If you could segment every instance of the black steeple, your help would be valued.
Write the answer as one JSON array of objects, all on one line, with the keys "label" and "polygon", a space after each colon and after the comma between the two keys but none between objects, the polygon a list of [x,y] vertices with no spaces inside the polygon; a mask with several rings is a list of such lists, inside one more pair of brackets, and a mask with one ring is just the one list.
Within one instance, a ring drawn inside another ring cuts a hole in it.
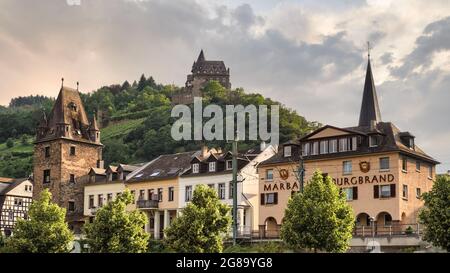
[{"label": "black steeple", "polygon": [[200,62],[205,61],[205,59],[204,54],[202,49],[198,57],[197,62],[197,63]]},{"label": "black steeple", "polygon": [[377,96],[374,82],[372,72],[370,60],[370,54],[368,61],[365,81],[361,108],[359,120],[359,126],[369,126],[369,128],[374,120],[377,123],[381,122],[381,116]]}]

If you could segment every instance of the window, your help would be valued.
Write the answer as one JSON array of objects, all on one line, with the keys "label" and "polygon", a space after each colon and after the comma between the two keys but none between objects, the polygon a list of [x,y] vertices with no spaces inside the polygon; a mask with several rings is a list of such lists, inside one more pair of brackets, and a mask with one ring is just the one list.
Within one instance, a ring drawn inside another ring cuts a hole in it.
[{"label": "window", "polygon": [[390,169],[390,162],[389,157],[383,157],[379,159],[380,165],[380,171],[385,171]]},{"label": "window", "polygon": [[333,139],[329,141],[329,153],[336,153],[337,151],[337,139]]},{"label": "window", "polygon": [[98,207],[102,207],[103,205],[103,194],[99,194],[98,197]]},{"label": "window", "polygon": [[311,155],[316,155],[318,154],[319,146],[319,142],[313,142],[312,145],[312,151]]},{"label": "window", "polygon": [[14,205],[19,206],[21,206],[23,202],[22,198],[15,198],[14,201]]},{"label": "window", "polygon": [[136,201],[135,194],[135,190],[134,190],[130,191],[130,192],[132,196],[132,200],[134,200],[131,202],[135,203]]},{"label": "window", "polygon": [[284,157],[290,157],[292,154],[291,155],[292,151],[292,146],[284,146]]},{"label": "window", "polygon": [[430,165],[428,168],[428,178],[430,178],[431,179],[433,175],[433,167]]},{"label": "window", "polygon": [[407,185],[403,185],[402,192],[402,198],[407,199],[408,199],[408,187]]},{"label": "window", "polygon": [[89,209],[94,208],[94,195],[89,195]]},{"label": "window", "polygon": [[188,202],[192,200],[192,186],[186,186],[185,191],[185,201]]},{"label": "window", "polygon": [[192,165],[192,172],[195,173],[199,173],[199,164],[197,163],[193,164]]},{"label": "window", "polygon": [[168,201],[174,201],[174,187],[169,187],[168,190]]},{"label": "window", "polygon": [[208,167],[209,165],[209,172],[215,172],[216,170],[216,162],[209,162]]},{"label": "window", "polygon": [[107,196],[107,202],[111,202],[113,198],[113,194],[112,193],[108,193]]},{"label": "window", "polygon": [[139,200],[144,200],[145,198],[145,190],[140,190],[139,193]]},{"label": "window", "polygon": [[50,183],[50,170],[44,170],[43,175],[43,183]]},{"label": "window", "polygon": [[384,225],[387,226],[391,226],[392,224],[392,219],[391,215],[387,214],[385,214],[384,217]]},{"label": "window", "polygon": [[76,154],[76,147],[75,146],[71,146],[70,149],[70,154],[71,156],[75,156]]},{"label": "window", "polygon": [[416,171],[419,172],[420,172],[421,168],[421,162],[418,160],[416,160]]},{"label": "window", "polygon": [[218,193],[219,199],[223,199],[221,200],[225,199],[225,183],[219,183],[218,186]]},{"label": "window", "polygon": [[261,194],[261,205],[270,204],[277,204],[278,200],[278,194],[276,193],[268,193],[264,194]]},{"label": "window", "polygon": [[416,198],[419,199],[421,198],[421,189],[420,188],[416,188]]},{"label": "window", "polygon": [[229,199],[232,199],[233,198],[233,194],[234,186],[233,182],[230,182],[229,185]]},{"label": "window", "polygon": [[409,145],[409,148],[414,149],[414,138],[410,138],[409,140],[409,144],[408,142]]},{"label": "window", "polygon": [[352,137],[351,140],[351,149],[352,151],[356,151],[357,149],[357,143],[358,145],[357,141],[357,137]]},{"label": "window", "polygon": [[343,161],[343,174],[351,174],[352,172],[352,161]]},{"label": "window", "polygon": [[388,185],[381,185],[380,188],[380,194],[381,198],[384,198],[395,197],[395,184],[392,184]]},{"label": "window", "polygon": [[339,151],[342,152],[346,152],[348,149],[348,139],[346,138],[341,138],[339,141]]},{"label": "window", "polygon": [[46,147],[45,148],[45,157],[48,158],[50,157],[50,147],[48,146]]},{"label": "window", "polygon": [[350,187],[348,188],[343,188],[344,193],[345,191],[347,201],[357,200],[357,193],[358,188],[356,187]]},{"label": "window", "polygon": [[74,212],[75,210],[75,202],[73,201],[68,201],[68,211],[70,212]]},{"label": "window", "polygon": [[369,147],[377,147],[379,145],[378,140],[378,136],[370,136],[369,139]]},{"label": "window", "polygon": [[153,197],[154,190],[153,189],[149,189],[148,192],[148,200],[154,200]]},{"label": "window", "polygon": [[162,202],[163,198],[163,189],[162,188],[158,188],[158,201],[161,202]]},{"label": "window", "polygon": [[232,168],[232,160],[227,160],[226,163],[226,168],[227,170],[231,170]]},{"label": "window", "polygon": [[328,140],[323,140],[325,141],[320,141],[320,154],[327,154],[328,152]]},{"label": "window", "polygon": [[273,169],[267,169],[266,172],[266,180],[273,180]]},{"label": "window", "polygon": [[69,182],[72,184],[75,184],[75,175],[74,174],[70,174],[70,178]]},{"label": "window", "polygon": [[304,156],[308,156],[310,153],[310,145],[309,143],[306,143],[302,144],[302,155]]},{"label": "window", "polygon": [[406,157],[402,157],[402,170],[403,172],[407,172],[407,159]]}]

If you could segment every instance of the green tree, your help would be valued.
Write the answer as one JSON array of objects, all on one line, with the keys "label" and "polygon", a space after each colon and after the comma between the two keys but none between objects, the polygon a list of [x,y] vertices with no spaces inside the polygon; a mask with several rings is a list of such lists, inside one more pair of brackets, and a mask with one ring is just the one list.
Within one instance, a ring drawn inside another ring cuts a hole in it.
[{"label": "green tree", "polygon": [[23,145],[27,145],[28,143],[28,139],[27,134],[26,136],[25,134],[21,136],[21,144]]},{"label": "green tree", "polygon": [[113,201],[107,204],[97,211],[96,216],[93,222],[85,224],[84,231],[86,235],[86,241],[90,248],[90,252],[99,253],[139,253],[146,252],[148,244],[149,235],[143,228],[147,222],[147,218],[143,212],[138,210],[131,211],[127,211],[126,207],[133,202],[133,195],[127,190]]},{"label": "green tree", "polygon": [[19,219],[15,226],[14,235],[6,240],[6,247],[13,252],[28,253],[62,253],[69,252],[69,244],[73,239],[73,235],[65,221],[66,210],[51,202],[51,193],[46,189],[40,193],[40,198],[31,204],[29,209],[28,220]]},{"label": "green tree", "polygon": [[343,252],[348,249],[354,225],[354,218],[352,209],[346,201],[346,197],[344,193],[340,191],[329,176],[323,177],[321,171],[315,171],[312,178],[305,187],[303,193],[296,193],[289,201],[285,213],[285,217],[281,229],[281,237],[287,244],[295,249],[309,248],[315,251],[320,250],[330,252]]},{"label": "green tree", "polygon": [[433,185],[432,190],[422,195],[424,202],[424,206],[419,215],[420,222],[426,226],[424,233],[424,240],[430,242],[434,245],[445,249],[450,253],[450,176],[446,175],[439,176]]},{"label": "green tree", "polygon": [[7,149],[8,148],[12,148],[14,146],[14,142],[10,137],[6,142]]},{"label": "green tree", "polygon": [[192,202],[188,204],[182,212],[182,215],[174,220],[170,227],[165,230],[167,245],[173,250],[177,252],[190,253],[207,253],[222,252],[223,248],[222,236],[228,231],[231,224],[230,208],[226,204],[222,204],[218,198],[216,191],[204,185],[197,185],[194,191]]}]

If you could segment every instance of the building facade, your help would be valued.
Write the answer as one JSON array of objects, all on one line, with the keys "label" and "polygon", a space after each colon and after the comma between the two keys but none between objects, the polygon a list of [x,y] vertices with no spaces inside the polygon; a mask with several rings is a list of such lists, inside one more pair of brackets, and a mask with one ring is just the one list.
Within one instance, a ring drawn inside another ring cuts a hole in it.
[{"label": "building facade", "polygon": [[230,76],[230,69],[226,67],[223,61],[218,61],[206,60],[204,54],[202,49],[197,59],[193,64],[191,72],[187,77],[186,83],[184,88],[180,92],[173,95],[172,99],[172,103],[177,104],[189,104],[193,103],[194,97],[202,97],[202,93],[201,89],[210,81],[214,80],[219,82],[221,85],[227,89],[231,89]]},{"label": "building facade", "polygon": [[34,194],[35,199],[43,189],[48,188],[52,194],[54,200],[58,205],[67,209],[67,219],[69,226],[76,233],[81,232],[80,227],[84,224],[83,207],[84,196],[83,191],[84,187],[89,181],[88,173],[92,167],[102,167],[102,145],[100,141],[100,132],[94,115],[89,121],[78,91],[61,85],[61,89],[48,119],[44,114],[37,131],[33,160]]},{"label": "building facade", "polygon": [[[233,203],[232,162],[232,153],[214,149],[208,150],[203,149],[201,154],[196,155],[190,162],[191,166],[180,178],[179,185],[180,190],[179,197],[179,204],[182,209],[192,200],[192,196],[196,185],[202,184],[207,185],[217,191],[219,199],[224,203],[232,207]],[[270,145],[266,146],[263,144],[259,149],[252,149],[238,155],[237,161],[238,167],[237,201],[238,205],[238,232],[239,236],[251,236],[258,228],[259,207],[258,198],[258,194],[259,190],[258,185],[259,178],[256,166],[261,162],[271,157],[275,154],[275,149]]]},{"label": "building facade", "polygon": [[418,147],[412,134],[398,129],[392,122],[382,122],[369,59],[367,69],[359,122],[358,126],[342,128],[327,125],[303,137],[297,141],[292,141],[281,146],[277,154],[259,166],[260,182],[260,219],[259,223],[261,236],[270,237],[278,236],[287,203],[293,193],[300,190],[299,163],[302,159],[305,171],[304,181],[308,181],[316,169],[326,175],[330,176],[338,187],[345,192],[349,203],[353,208],[356,224],[355,235],[367,235],[374,234],[383,235],[402,234],[409,226],[418,232],[418,211],[424,204],[420,198],[421,194],[431,190],[435,176],[435,166],[438,162]]},{"label": "building facade", "polygon": [[16,223],[18,219],[27,219],[29,206],[31,205],[33,192],[33,185],[31,179],[18,179],[0,178],[0,233],[7,237],[12,235]]}]

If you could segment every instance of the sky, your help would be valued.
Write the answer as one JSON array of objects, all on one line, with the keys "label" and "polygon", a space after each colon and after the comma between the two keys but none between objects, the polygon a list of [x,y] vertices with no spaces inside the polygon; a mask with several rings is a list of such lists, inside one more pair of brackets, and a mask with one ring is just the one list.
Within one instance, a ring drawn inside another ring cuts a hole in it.
[{"label": "sky", "polygon": [[81,92],[89,92],[105,85],[135,80],[143,73],[153,76],[157,82],[182,86],[199,51],[203,48],[207,59],[222,60],[230,67],[232,87],[242,87],[248,92],[257,92],[281,102],[309,120],[337,126],[357,126],[367,60],[367,40],[371,43],[371,60],[383,121],[391,121],[404,131],[409,131],[416,136],[416,143],[428,153],[442,163],[438,168],[438,172],[450,171],[450,127],[448,106],[450,102],[450,6],[447,0],[324,0],[320,1],[308,0],[96,0],[0,0],[0,105],[7,105],[12,97],[39,94],[56,97],[63,76],[65,85],[74,86],[79,80]]}]

